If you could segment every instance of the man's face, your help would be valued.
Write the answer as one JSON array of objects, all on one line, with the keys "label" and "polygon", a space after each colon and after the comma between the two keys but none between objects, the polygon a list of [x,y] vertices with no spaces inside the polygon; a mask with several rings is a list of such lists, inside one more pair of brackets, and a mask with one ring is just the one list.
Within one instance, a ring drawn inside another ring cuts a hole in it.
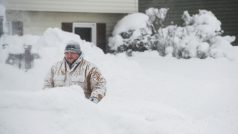
[{"label": "man's face", "polygon": [[65,52],[65,58],[69,63],[73,63],[74,61],[78,59],[79,55],[78,53],[74,52]]}]

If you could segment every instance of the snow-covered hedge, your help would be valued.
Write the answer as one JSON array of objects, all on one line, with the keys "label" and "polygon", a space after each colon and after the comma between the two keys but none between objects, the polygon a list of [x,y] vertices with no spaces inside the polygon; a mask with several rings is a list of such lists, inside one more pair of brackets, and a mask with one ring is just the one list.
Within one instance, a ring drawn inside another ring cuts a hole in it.
[{"label": "snow-covered hedge", "polygon": [[171,25],[164,27],[163,22],[166,16],[168,9],[163,8],[159,9],[151,8],[146,11],[146,14],[140,13],[136,13],[126,16],[121,20],[119,21],[114,30],[113,36],[109,38],[109,46],[113,52],[117,53],[126,51],[129,52],[134,51],[157,50],[161,56],[165,56],[170,55],[179,58],[191,58],[195,57],[203,59],[203,58],[210,57],[216,58],[219,57],[227,57],[229,54],[229,49],[233,49],[231,43],[235,40],[235,36],[222,36],[223,32],[221,28],[221,23],[212,12],[205,10],[199,10],[198,14],[193,15],[191,16],[188,11],[184,11],[182,18],[184,22],[184,26]]}]

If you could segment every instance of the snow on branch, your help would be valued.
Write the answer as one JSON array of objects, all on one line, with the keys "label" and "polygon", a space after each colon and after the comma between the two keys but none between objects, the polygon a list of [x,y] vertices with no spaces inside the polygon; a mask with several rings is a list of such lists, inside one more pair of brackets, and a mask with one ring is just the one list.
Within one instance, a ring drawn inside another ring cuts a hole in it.
[{"label": "snow on branch", "polygon": [[154,8],[147,9],[145,14],[140,13],[136,13],[125,16],[122,20],[119,21],[113,32],[113,36],[109,38],[109,46],[112,52],[118,53],[121,52],[127,52],[153,50],[157,50],[161,56],[172,56],[178,58],[183,58],[187,59],[192,58],[199,58],[203,59],[209,57],[217,58],[220,57],[229,57],[229,54],[232,49],[231,43],[235,40],[235,36],[222,36],[223,32],[221,28],[221,22],[211,11],[203,10],[199,10],[197,14],[190,15],[188,11],[184,11],[181,19],[185,22],[183,26],[171,25],[165,26],[163,23],[166,17],[167,13],[169,9],[165,8],[158,9]]}]

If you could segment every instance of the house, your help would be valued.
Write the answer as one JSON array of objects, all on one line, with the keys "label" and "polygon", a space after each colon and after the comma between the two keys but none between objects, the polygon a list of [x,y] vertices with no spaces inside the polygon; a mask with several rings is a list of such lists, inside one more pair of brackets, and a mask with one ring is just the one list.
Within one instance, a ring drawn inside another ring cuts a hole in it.
[{"label": "house", "polygon": [[138,12],[138,0],[79,0],[20,0],[8,0],[5,2],[6,12],[6,19],[9,24],[9,34],[15,34],[19,35],[28,34],[40,35],[49,27],[57,27],[69,32],[73,32],[79,35],[83,39],[92,42],[105,51],[106,51],[107,45],[106,47],[107,39],[110,35],[116,22],[129,13]]},{"label": "house", "polygon": [[[238,37],[238,1],[236,0],[139,0],[139,12],[145,12],[145,10],[151,7],[158,8],[169,8],[165,22],[165,25],[168,25],[172,23],[170,22],[174,22],[174,24],[182,25],[182,22],[181,17],[184,11],[188,10],[187,11],[191,14],[199,13],[198,12],[199,9],[205,9],[213,12],[218,19],[222,22],[221,26],[224,31],[224,35],[231,35],[236,36],[237,39]],[[238,45],[238,39],[233,43],[237,45]]]}]

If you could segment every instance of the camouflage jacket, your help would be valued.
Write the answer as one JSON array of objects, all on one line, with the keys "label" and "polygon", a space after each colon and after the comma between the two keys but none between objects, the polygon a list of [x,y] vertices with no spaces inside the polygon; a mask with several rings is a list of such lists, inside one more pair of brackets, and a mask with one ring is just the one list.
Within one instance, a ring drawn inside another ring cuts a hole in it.
[{"label": "camouflage jacket", "polygon": [[44,89],[46,88],[61,87],[66,86],[77,85],[81,86],[84,91],[85,97],[88,98],[93,95],[100,101],[105,95],[106,93],[106,81],[97,67],[92,64],[81,57],[79,57],[73,64],[71,68],[71,70],[69,66],[65,59],[56,63],[56,64],[52,66],[47,76],[44,81]]}]

